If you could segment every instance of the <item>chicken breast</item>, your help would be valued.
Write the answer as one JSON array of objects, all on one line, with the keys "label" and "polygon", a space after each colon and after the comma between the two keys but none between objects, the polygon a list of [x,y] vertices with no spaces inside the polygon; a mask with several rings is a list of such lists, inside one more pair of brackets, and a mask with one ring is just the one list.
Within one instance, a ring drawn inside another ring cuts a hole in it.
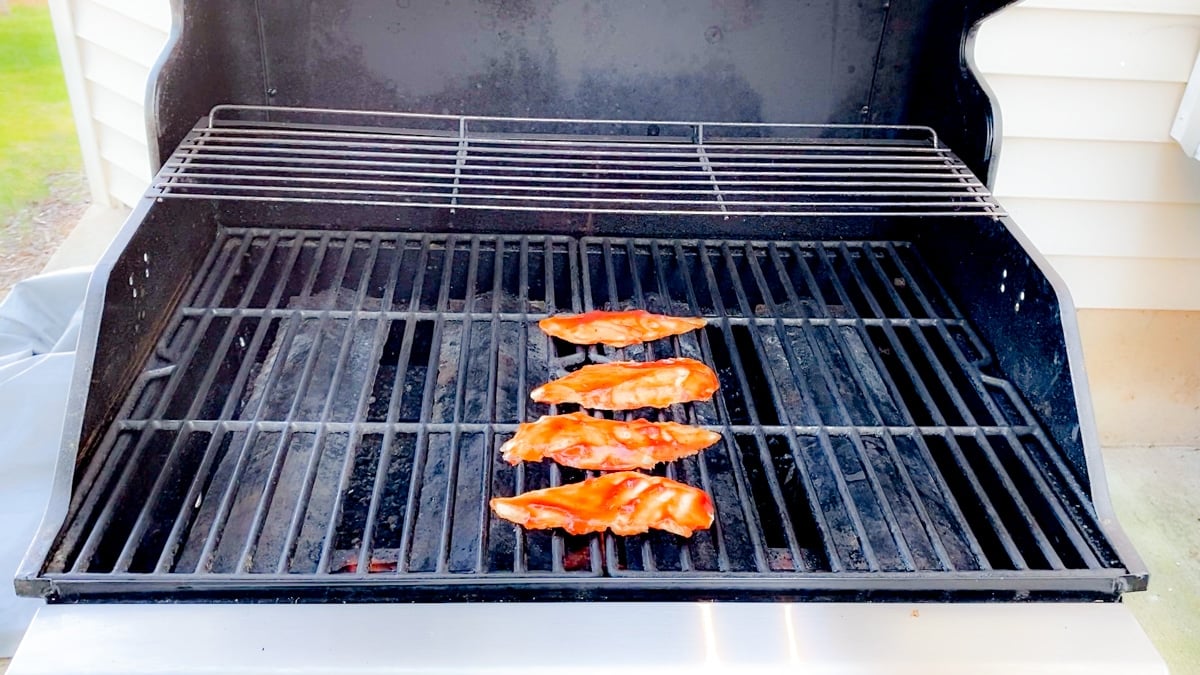
[{"label": "chicken breast", "polygon": [[621,362],[587,365],[574,372],[536,388],[529,394],[534,401],[550,404],[573,403],[588,408],[611,410],[628,410],[646,407],[666,407],[672,404],[709,399],[719,387],[717,376],[708,366],[690,358],[673,358],[650,362]]},{"label": "chicken breast", "polygon": [[651,529],[661,529],[684,537],[691,536],[694,530],[710,528],[714,517],[714,509],[711,499],[704,491],[666,478],[631,472],[619,472],[605,475],[578,483],[528,492],[511,498],[493,498],[490,503],[492,509],[500,517],[530,529],[560,528],[575,535],[608,530],[618,535],[634,535],[644,533]]},{"label": "chicken breast", "polygon": [[580,412],[562,415],[544,416],[534,423],[521,424],[516,434],[501,446],[502,457],[511,464],[548,458],[562,465],[587,470],[613,471],[639,468],[648,469],[657,464],[696,454],[720,440],[720,434],[704,429],[671,422],[652,422],[640,419],[627,422],[596,418]]},{"label": "chicken breast", "polygon": [[576,315],[561,315],[540,320],[539,327],[548,334],[578,345],[603,344],[618,348],[688,332],[706,326],[706,321],[701,318],[683,318],[650,313],[643,310],[613,311],[596,310]]}]

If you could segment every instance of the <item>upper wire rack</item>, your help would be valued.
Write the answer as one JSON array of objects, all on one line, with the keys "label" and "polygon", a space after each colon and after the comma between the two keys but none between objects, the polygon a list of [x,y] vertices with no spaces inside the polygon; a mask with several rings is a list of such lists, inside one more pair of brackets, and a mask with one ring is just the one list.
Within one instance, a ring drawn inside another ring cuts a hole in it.
[{"label": "upper wire rack", "polygon": [[150,197],[503,210],[655,215],[780,216],[1003,216],[1003,212],[983,184],[928,126],[769,124],[485,117],[249,106],[219,106],[184,139],[147,191]]}]

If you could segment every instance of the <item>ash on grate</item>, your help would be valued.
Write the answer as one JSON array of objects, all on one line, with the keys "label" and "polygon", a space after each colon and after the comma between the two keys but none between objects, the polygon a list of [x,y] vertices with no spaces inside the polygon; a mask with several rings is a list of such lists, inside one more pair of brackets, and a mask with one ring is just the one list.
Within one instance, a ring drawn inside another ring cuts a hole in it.
[{"label": "ash on grate", "polygon": [[[361,384],[369,375],[375,339],[374,327],[379,319],[369,315],[380,310],[380,300],[366,297],[359,305],[356,291],[339,288],[325,291],[307,298],[293,298],[286,309],[293,310],[298,306],[320,306],[336,311],[357,310],[363,314],[356,319],[323,317],[316,313],[294,314],[286,318],[265,356],[255,367],[255,371],[245,392],[238,419],[284,420],[292,418],[307,421],[317,421],[334,376],[338,357],[348,330],[354,326],[341,379]],[[332,404],[343,410],[346,402],[344,397],[335,397]],[[281,360],[280,351],[286,346],[287,352]],[[299,405],[294,416],[291,411],[294,405]],[[305,384],[305,368],[310,371]]]}]

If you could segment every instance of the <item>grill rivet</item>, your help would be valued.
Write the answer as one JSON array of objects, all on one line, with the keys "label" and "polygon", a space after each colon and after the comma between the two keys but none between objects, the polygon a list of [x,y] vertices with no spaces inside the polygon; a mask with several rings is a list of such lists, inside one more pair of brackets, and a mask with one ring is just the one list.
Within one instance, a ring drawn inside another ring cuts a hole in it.
[{"label": "grill rivet", "polygon": [[714,44],[722,40],[723,33],[720,27],[714,25],[705,30],[705,38],[708,43]]}]

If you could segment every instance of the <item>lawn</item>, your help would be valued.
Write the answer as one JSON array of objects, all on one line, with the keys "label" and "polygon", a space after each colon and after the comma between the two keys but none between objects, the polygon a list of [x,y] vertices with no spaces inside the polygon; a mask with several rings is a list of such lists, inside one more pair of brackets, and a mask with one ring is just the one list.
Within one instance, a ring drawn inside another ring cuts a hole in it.
[{"label": "lawn", "polygon": [[15,214],[23,208],[46,197],[49,192],[48,179],[51,175],[80,169],[81,158],[48,8],[42,3],[12,3],[11,14],[0,16],[0,225],[6,238],[13,235],[9,226]]}]

